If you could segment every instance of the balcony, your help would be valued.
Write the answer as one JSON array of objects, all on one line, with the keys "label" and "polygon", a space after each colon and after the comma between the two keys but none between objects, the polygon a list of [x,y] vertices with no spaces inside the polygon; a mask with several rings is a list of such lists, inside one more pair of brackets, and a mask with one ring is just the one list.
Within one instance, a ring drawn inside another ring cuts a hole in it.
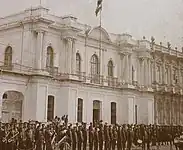
[{"label": "balcony", "polygon": [[76,77],[78,77],[78,80],[84,82],[86,81],[86,73],[84,72],[76,71]]},{"label": "balcony", "polygon": [[14,70],[13,69],[13,64],[9,64],[11,65],[4,65],[0,66],[0,69],[10,71]]},{"label": "balcony", "polygon": [[50,75],[54,76],[58,74],[58,67],[47,66],[46,69],[46,70]]},{"label": "balcony", "polygon": [[0,62],[0,69],[3,71],[11,72],[15,73],[24,74],[31,74],[33,69],[32,67],[25,66],[17,63],[13,63],[9,65],[4,65],[4,63],[2,62]]},{"label": "balcony", "polygon": [[103,76],[99,75],[100,74],[96,74],[94,75],[90,75],[90,83],[96,84],[100,84],[103,85],[104,81],[104,80]]},{"label": "balcony", "polygon": [[110,76],[108,76],[107,79],[108,86],[113,87],[117,87],[118,85],[118,78]]}]

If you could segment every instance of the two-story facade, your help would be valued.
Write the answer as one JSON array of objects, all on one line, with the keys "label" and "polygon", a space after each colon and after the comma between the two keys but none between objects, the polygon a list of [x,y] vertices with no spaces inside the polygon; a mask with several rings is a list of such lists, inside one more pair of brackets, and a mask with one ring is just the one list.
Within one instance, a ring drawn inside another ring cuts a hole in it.
[{"label": "two-story facade", "polygon": [[19,119],[27,120],[31,119],[35,120],[44,121],[51,119],[55,116],[62,116],[66,114],[69,116],[69,122],[91,122],[94,120],[100,120],[111,123],[143,123],[148,124],[152,123],[169,124],[171,123],[178,124],[183,120],[183,103],[182,96],[183,68],[182,66],[183,54],[175,50],[171,49],[170,44],[167,48],[161,45],[155,44],[153,39],[150,41],[144,40],[134,40],[130,34],[113,34],[109,33],[102,27],[93,27],[81,23],[74,17],[70,16],[60,17],[49,14],[48,9],[41,7],[30,9],[0,19],[0,84],[0,97],[1,119],[6,122],[12,117]]}]

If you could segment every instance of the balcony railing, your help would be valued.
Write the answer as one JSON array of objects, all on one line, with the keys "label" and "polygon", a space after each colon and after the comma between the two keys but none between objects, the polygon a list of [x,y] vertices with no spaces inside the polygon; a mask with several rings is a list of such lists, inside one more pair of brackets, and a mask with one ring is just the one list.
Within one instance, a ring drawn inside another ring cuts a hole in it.
[{"label": "balcony railing", "polygon": [[31,67],[26,66],[18,64],[19,63],[13,63],[10,65],[4,65],[4,63],[2,62],[0,62],[0,69],[4,71],[7,71],[17,73],[30,74],[32,72],[33,68]]},{"label": "balcony railing", "polygon": [[118,84],[118,78],[112,77],[113,76],[108,76],[107,78],[108,86],[116,87]]},{"label": "balcony railing", "polygon": [[47,72],[49,72],[49,74],[54,76],[58,74],[58,67],[53,67],[47,66],[46,69]]},{"label": "balcony railing", "polygon": [[80,81],[81,81],[85,82],[86,80],[86,73],[84,72],[76,71],[76,75]]},{"label": "balcony railing", "polygon": [[1,69],[3,70],[7,70],[11,71],[13,68],[13,64],[9,65],[4,65],[0,66]]},{"label": "balcony railing", "polygon": [[104,81],[104,77],[98,74],[93,74],[95,75],[90,75],[90,83],[99,84],[103,85]]}]

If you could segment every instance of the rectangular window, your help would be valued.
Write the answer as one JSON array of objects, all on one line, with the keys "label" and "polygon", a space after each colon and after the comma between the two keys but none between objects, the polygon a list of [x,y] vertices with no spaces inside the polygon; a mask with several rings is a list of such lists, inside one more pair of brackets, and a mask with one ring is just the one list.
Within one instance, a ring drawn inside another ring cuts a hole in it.
[{"label": "rectangular window", "polygon": [[111,102],[111,124],[116,124],[116,103],[115,102]]},{"label": "rectangular window", "polygon": [[54,96],[48,96],[48,100],[47,111],[47,120],[50,121],[53,119],[54,119]]},{"label": "rectangular window", "polygon": [[77,115],[77,122],[82,122],[83,120],[83,99],[79,98],[78,97],[78,102]]}]

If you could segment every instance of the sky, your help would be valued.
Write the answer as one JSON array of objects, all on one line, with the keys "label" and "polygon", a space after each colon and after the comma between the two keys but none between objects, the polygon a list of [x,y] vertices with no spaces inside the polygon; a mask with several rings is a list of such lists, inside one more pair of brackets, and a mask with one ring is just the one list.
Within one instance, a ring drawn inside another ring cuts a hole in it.
[{"label": "sky", "polygon": [[[113,33],[128,33],[132,35],[136,39],[141,39],[144,35],[149,41],[151,36],[155,37],[157,43],[162,42],[164,46],[169,41],[173,47],[177,47],[179,48],[183,47],[183,0],[103,0],[102,21],[102,25],[108,32]],[[96,0],[42,0],[45,5],[50,9],[50,13],[60,16],[71,14],[78,18],[80,22],[94,26],[92,27],[99,25],[99,18],[95,17]],[[39,5],[40,0],[1,0],[0,11],[0,17],[1,17],[15,13],[30,7]]]}]

